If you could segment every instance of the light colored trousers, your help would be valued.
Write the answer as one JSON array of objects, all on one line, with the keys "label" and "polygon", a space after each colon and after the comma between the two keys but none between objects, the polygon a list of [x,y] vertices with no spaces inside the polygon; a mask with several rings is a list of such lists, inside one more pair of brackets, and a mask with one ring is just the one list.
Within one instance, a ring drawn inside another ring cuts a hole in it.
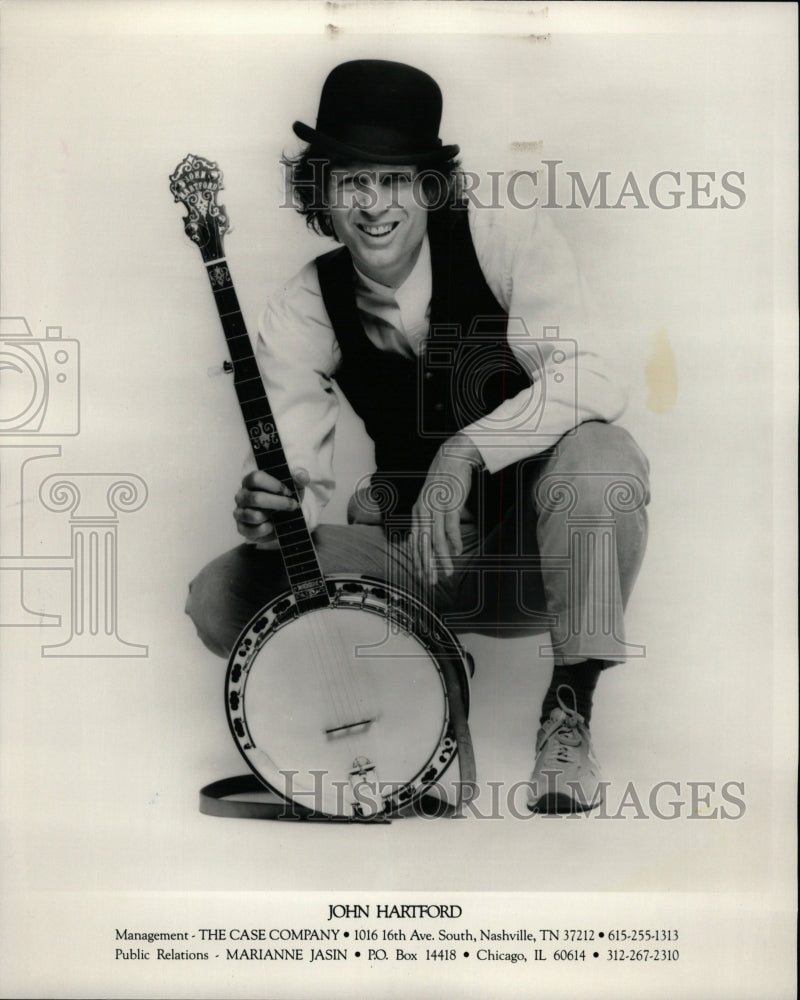
[{"label": "light colored trousers", "polygon": [[[415,577],[408,545],[388,539],[380,525],[320,525],[312,536],[324,575],[355,573],[384,579],[422,596],[455,631],[492,633],[501,636],[549,632],[555,663],[572,664],[594,657],[614,664],[625,660],[633,648],[625,641],[624,610],[640,568],[647,542],[648,461],[631,436],[621,427],[597,421],[585,422],[547,451],[520,464],[502,520],[483,538],[475,523],[462,522],[463,554],[454,560],[454,573],[428,588]],[[186,609],[206,646],[219,656],[228,656],[240,632],[261,607],[289,588],[279,552],[244,544],[210,562],[191,583]]]}]

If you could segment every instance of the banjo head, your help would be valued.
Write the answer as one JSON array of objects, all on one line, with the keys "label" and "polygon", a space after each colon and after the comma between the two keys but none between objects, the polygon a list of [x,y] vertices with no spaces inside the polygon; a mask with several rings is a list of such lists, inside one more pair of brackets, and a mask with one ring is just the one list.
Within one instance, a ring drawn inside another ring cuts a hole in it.
[{"label": "banjo head", "polygon": [[326,579],[332,604],[301,614],[291,593],[280,597],[261,610],[242,632],[230,657],[226,686],[226,708],[233,738],[249,766],[266,787],[310,812],[338,817],[365,818],[397,812],[437,782],[456,756],[457,744],[451,724],[442,664],[445,659],[455,666],[466,692],[469,672],[465,653],[451,631],[415,598],[379,580],[345,575]]}]

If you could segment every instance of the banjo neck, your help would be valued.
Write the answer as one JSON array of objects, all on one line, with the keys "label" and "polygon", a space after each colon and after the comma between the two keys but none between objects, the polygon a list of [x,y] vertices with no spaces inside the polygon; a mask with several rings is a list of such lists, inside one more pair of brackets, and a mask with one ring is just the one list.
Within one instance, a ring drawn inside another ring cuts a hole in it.
[{"label": "banjo neck", "polygon": [[[223,236],[230,226],[224,207],[216,204],[216,194],[222,187],[222,175],[216,164],[197,156],[189,155],[178,166],[170,178],[170,188],[176,201],[183,203],[188,213],[184,218],[185,233],[200,248],[230,355],[234,386],[257,467],[280,481],[298,503],[300,499],[290,471],[240,307],[223,248]],[[271,517],[290,587],[301,613],[330,605],[330,597],[304,516],[299,506],[296,510],[274,512]]]}]

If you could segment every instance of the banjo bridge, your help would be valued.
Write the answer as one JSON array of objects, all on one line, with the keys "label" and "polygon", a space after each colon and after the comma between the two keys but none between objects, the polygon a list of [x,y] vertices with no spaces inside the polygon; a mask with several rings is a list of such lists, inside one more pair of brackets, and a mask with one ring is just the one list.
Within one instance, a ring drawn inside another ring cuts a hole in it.
[{"label": "banjo bridge", "polygon": [[367,718],[358,721],[325,729],[326,736],[332,736],[340,734],[349,733],[354,730],[367,727],[372,724],[375,720],[374,718]]}]

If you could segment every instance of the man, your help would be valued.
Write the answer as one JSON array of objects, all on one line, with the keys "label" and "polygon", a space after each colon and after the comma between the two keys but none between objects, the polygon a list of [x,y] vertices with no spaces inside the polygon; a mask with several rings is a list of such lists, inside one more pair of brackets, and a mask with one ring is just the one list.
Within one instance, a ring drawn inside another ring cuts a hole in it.
[{"label": "man", "polygon": [[[443,145],[438,135],[442,108],[440,88],[426,73],[400,63],[360,60],[335,67],[324,84],[315,129],[295,121],[294,132],[309,145],[289,166],[298,208],[313,229],[343,244],[304,267],[268,304],[261,317],[257,353],[268,394],[324,572],[380,575],[420,592],[454,628],[512,634],[551,631],[554,673],[542,707],[529,804],[534,811],[570,811],[597,806],[603,794],[589,732],[593,689],[602,670],[626,657],[622,618],[646,545],[647,461],[627,432],[613,425],[626,401],[602,361],[602,336],[587,320],[581,283],[566,245],[542,213],[486,210],[459,193],[458,146]],[[206,645],[227,656],[238,634],[258,608],[287,587],[274,545],[271,513],[296,506],[280,483],[262,471],[247,474],[236,497],[235,521],[247,543],[214,561],[192,583],[188,608]],[[375,441],[376,473],[351,498],[348,525],[319,525],[320,513],[333,492],[332,457],[338,406],[333,377]]]}]

